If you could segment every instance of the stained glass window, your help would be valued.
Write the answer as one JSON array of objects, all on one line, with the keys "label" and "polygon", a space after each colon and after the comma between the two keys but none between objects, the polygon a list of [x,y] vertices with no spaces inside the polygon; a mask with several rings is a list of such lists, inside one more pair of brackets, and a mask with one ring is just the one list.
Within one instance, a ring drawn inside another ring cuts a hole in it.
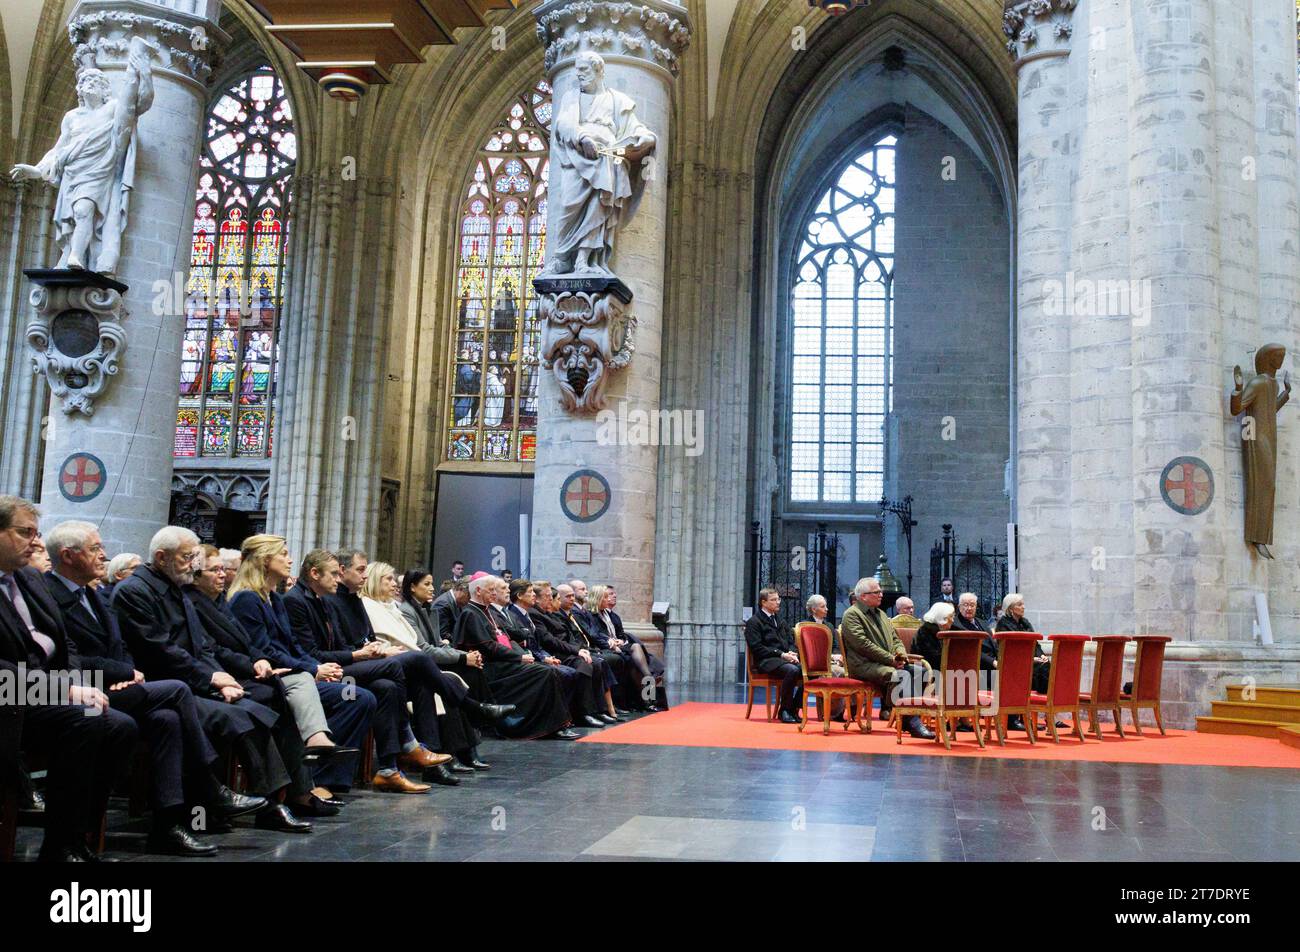
[{"label": "stained glass window", "polygon": [[449,384],[447,460],[460,461],[534,461],[536,446],[539,331],[532,282],[542,267],[545,241],[549,130],[552,106],[550,85],[543,81],[518,98],[484,141],[470,174],[461,208],[451,371]]},{"label": "stained glass window", "polygon": [[792,331],[789,493],[790,503],[861,504],[878,502],[882,496],[885,459],[884,436],[892,382],[892,276],[894,253],[896,138],[890,134],[849,162],[822,197],[805,225],[796,263],[792,299]]},{"label": "stained glass window", "polygon": [[281,81],[266,65],[227,87],[209,108],[200,158],[189,276],[186,289],[185,326],[174,451],[175,457],[270,457],[278,365],[278,338],[296,141],[290,108]]}]

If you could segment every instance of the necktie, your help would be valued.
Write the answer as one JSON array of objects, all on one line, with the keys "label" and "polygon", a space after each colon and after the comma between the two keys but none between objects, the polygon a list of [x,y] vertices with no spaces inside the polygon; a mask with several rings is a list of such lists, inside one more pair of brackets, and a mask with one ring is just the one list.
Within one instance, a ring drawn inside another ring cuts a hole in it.
[{"label": "necktie", "polygon": [[6,574],[0,577],[0,587],[4,590],[17,614],[26,626],[30,637],[42,651],[45,658],[49,658],[54,653],[55,647],[54,640],[35,628],[30,610],[12,574]]}]

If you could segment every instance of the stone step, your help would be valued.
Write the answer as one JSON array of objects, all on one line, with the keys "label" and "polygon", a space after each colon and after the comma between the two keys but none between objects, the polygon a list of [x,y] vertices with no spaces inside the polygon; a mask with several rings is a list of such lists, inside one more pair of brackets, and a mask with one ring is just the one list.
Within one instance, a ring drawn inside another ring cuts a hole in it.
[{"label": "stone step", "polygon": [[1269,703],[1230,700],[1226,701],[1212,701],[1212,715],[1215,717],[1261,721],[1289,724],[1300,724],[1300,707],[1294,707]]},{"label": "stone step", "polygon": [[1198,716],[1196,730],[1201,733],[1256,736],[1277,739],[1279,727],[1276,723],[1268,721],[1234,718],[1206,716]]},{"label": "stone step", "polygon": [[[1252,702],[1300,708],[1300,688],[1280,686],[1265,686],[1255,685]],[[1243,692],[1247,686],[1240,684],[1230,684],[1226,686],[1227,701],[1241,701]]]},{"label": "stone step", "polygon": [[1283,744],[1295,748],[1300,749],[1300,727],[1279,726],[1277,729],[1278,740]]}]

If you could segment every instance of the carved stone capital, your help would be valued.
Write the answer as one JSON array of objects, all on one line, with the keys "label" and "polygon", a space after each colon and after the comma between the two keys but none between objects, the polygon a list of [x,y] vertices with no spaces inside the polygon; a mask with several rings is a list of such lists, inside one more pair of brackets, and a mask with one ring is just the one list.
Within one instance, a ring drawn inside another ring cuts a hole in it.
[{"label": "carved stone capital", "polygon": [[545,66],[549,75],[570,62],[580,50],[593,50],[612,62],[622,58],[642,61],[660,68],[675,77],[679,70],[679,59],[689,45],[692,28],[688,13],[684,6],[665,0],[635,0],[631,2],[613,2],[609,0],[549,0],[536,10],[537,34],[545,49]]},{"label": "carved stone capital", "polygon": [[151,51],[154,70],[204,87],[217,60],[219,49],[230,39],[213,21],[182,9],[169,9],[165,3],[136,0],[82,0],[68,23],[68,33],[78,67],[92,66],[107,70],[125,68],[131,39],[141,37]]},{"label": "carved stone capital", "polygon": [[[87,416],[93,415],[95,399],[104,391],[109,378],[118,373],[118,360],[126,344],[126,332],[120,322],[127,316],[123,300],[124,286],[84,272],[30,270],[27,275],[38,284],[30,294],[30,302],[36,313],[27,325],[26,338],[33,361],[33,373],[44,375],[54,397],[62,401],[62,411],[69,415],[79,412]],[[79,284],[75,279],[79,273],[89,279]]]},{"label": "carved stone capital", "polygon": [[541,360],[549,365],[560,387],[562,404],[565,410],[576,413],[589,413],[604,409],[609,373],[629,365],[635,351],[634,335],[636,320],[622,294],[613,289],[604,291],[563,291],[540,294],[538,301],[538,317],[542,325]]},{"label": "carved stone capital", "polygon": [[1072,17],[1080,0],[1005,0],[1003,23],[1003,31],[1007,38],[1006,49],[1019,65],[1031,60],[1051,56],[1069,56],[1073,31]]}]

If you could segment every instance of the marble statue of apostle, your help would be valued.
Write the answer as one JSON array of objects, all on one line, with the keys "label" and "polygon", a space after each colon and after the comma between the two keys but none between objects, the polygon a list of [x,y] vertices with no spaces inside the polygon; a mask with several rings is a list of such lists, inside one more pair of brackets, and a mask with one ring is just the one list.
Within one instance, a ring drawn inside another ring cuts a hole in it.
[{"label": "marble statue of apostle", "polygon": [[[58,187],[54,216],[56,239],[63,249],[58,267],[96,271],[111,276],[117,269],[130,192],[134,178],[137,119],[153,105],[153,89],[148,47],[138,36],[130,44],[125,82],[116,96],[106,74],[89,64],[78,71],[76,89],[79,105],[64,115],[58,141],[36,165],[17,164],[10,172],[14,181],[37,179]],[[92,248],[98,247],[92,261]]]},{"label": "marble statue of apostle", "polygon": [[1242,431],[1245,495],[1245,542],[1254,544],[1260,555],[1269,559],[1273,557],[1267,547],[1273,540],[1274,505],[1277,456],[1277,412],[1288,402],[1291,389],[1289,373],[1282,374],[1283,390],[1278,394],[1275,376],[1287,354],[1284,345],[1268,344],[1258,349],[1255,355],[1256,375],[1245,383],[1240,366],[1234,366],[1234,390],[1230,399],[1230,410],[1235,415],[1245,412]]},{"label": "marble statue of apostle", "polygon": [[580,90],[561,99],[555,116],[551,146],[551,172],[548,201],[552,210],[551,229],[547,236],[549,260],[544,273],[552,275],[569,273],[610,275],[609,262],[617,229],[633,215],[651,171],[657,137],[635,117],[635,103],[626,94],[604,86],[604,60],[596,53],[584,51],[577,55],[575,67]]}]

